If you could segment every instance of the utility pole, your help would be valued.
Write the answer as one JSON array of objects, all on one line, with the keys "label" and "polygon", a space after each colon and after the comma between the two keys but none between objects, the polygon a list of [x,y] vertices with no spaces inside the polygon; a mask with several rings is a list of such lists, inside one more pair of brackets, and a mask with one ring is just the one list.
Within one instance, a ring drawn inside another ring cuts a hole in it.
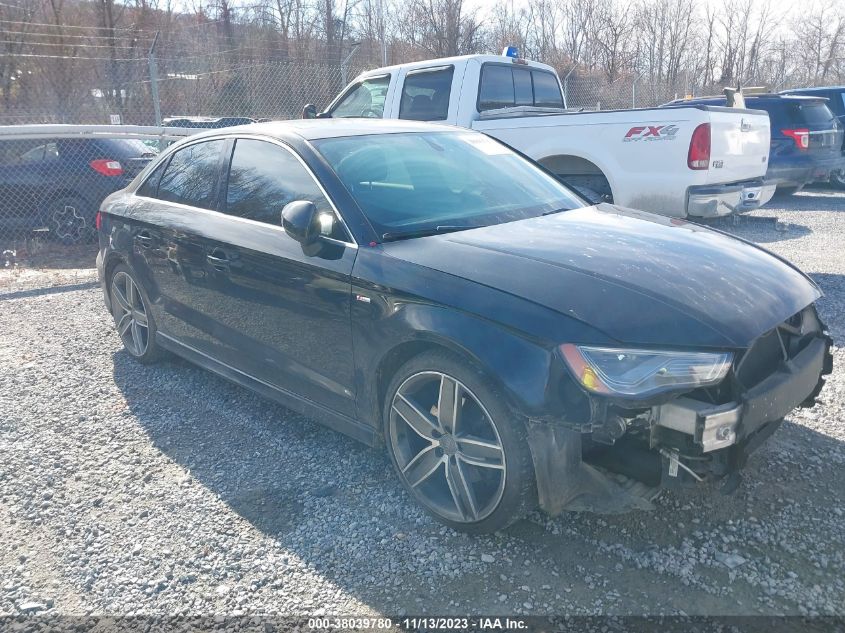
[{"label": "utility pole", "polygon": [[161,127],[162,123],[158,86],[157,64],[155,56],[155,48],[159,35],[159,31],[156,31],[154,38],[149,50],[148,59],[151,93],[153,104],[156,125]]}]

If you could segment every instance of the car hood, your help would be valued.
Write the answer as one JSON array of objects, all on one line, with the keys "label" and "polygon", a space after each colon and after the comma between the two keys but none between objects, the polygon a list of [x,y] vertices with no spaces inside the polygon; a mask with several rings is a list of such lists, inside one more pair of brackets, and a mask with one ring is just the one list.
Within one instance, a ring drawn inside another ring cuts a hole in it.
[{"label": "car hood", "polygon": [[742,348],[822,296],[817,286],[794,266],[756,246],[693,223],[604,204],[546,216],[447,234],[383,244],[386,254],[512,294],[588,324],[620,342],[629,344]]}]

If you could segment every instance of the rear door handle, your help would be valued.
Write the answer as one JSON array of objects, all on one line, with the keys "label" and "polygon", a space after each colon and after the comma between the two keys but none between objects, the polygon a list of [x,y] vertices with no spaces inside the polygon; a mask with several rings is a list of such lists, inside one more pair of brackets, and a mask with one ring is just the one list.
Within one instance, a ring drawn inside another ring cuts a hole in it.
[{"label": "rear door handle", "polygon": [[220,249],[216,249],[207,255],[208,262],[218,271],[227,271],[229,268],[230,260],[226,254]]},{"label": "rear door handle", "polygon": [[154,238],[147,230],[143,230],[134,237],[140,244],[142,246],[146,248],[151,248]]}]

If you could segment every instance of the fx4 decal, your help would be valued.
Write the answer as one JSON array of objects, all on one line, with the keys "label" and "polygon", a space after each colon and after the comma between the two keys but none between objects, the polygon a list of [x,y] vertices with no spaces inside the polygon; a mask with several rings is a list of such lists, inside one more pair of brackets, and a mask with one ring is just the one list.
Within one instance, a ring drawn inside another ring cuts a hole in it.
[{"label": "fx4 decal", "polygon": [[636,126],[630,128],[623,139],[623,142],[646,141],[650,141],[673,140],[680,128],[675,125],[658,125],[654,126],[648,125]]}]

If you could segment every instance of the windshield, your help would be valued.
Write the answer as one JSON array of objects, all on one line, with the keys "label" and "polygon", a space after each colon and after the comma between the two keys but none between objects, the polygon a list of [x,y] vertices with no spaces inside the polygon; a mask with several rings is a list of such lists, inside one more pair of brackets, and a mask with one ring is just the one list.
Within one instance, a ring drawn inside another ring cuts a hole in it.
[{"label": "windshield", "polygon": [[347,90],[347,92],[331,110],[330,113],[333,118],[356,118],[360,117],[373,118],[381,118],[383,115],[385,99],[390,79],[389,74],[366,79]]},{"label": "windshield", "polygon": [[327,160],[382,239],[387,240],[502,223],[584,206],[583,202],[556,179],[497,141],[476,132],[435,132],[370,135],[322,139],[313,143]]}]

